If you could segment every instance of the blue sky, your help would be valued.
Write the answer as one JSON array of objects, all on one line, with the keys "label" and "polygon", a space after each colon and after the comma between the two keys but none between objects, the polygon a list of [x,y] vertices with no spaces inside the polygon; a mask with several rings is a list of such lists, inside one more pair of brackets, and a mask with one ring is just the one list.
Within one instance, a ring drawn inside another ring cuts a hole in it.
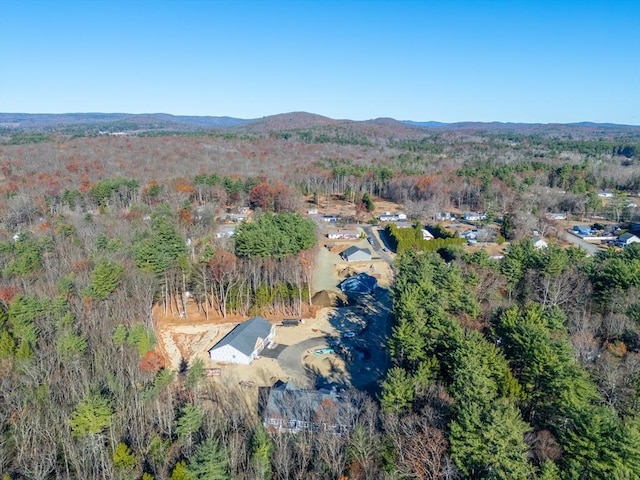
[{"label": "blue sky", "polygon": [[284,1],[208,0],[0,0],[0,112],[36,113],[99,112],[162,113],[253,118],[294,111],[305,111],[335,118],[360,120],[387,117],[405,120],[537,122],[547,123],[584,121],[640,124],[640,2],[623,0],[595,1],[510,1],[306,0]]}]

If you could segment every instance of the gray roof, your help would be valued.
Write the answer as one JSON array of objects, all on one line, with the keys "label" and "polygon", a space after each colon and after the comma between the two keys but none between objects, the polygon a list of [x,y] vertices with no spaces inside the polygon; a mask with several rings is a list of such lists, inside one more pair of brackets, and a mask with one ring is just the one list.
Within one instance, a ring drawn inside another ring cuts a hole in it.
[{"label": "gray roof", "polygon": [[362,249],[355,246],[351,246],[342,252],[342,257],[346,258],[360,251],[365,253],[370,256],[371,256],[371,254],[370,250],[366,249]]},{"label": "gray roof", "polygon": [[313,390],[300,388],[291,382],[287,382],[274,387],[270,391],[268,399],[263,414],[263,418],[280,418],[288,420],[309,421],[313,421],[315,415],[325,408],[337,408],[331,412],[337,418],[333,419],[339,423],[340,417],[344,414],[348,404],[339,396],[335,390],[323,389]]},{"label": "gray roof", "polygon": [[227,345],[231,346],[245,355],[250,356],[255,348],[258,338],[264,339],[270,334],[272,326],[269,322],[262,317],[257,316],[238,325],[210,349],[211,350]]},{"label": "gray roof", "polygon": [[620,241],[625,242],[637,236],[633,234],[628,232],[619,236],[618,239]]}]

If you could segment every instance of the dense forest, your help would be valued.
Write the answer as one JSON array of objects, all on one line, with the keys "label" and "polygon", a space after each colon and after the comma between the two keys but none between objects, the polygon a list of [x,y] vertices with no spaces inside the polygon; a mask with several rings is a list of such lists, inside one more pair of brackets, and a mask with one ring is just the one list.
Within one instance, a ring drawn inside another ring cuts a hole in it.
[{"label": "dense forest", "polygon": [[[626,223],[640,220],[633,199],[640,187],[640,131],[629,128],[605,133],[579,129],[520,133],[495,131],[422,129],[392,124],[328,124],[288,129],[233,127],[228,130],[138,133],[110,138],[85,128],[21,131],[14,127],[3,129],[0,156],[0,471],[5,479],[292,479],[297,478],[416,479],[640,479],[640,244],[587,256],[579,247],[535,249],[526,234],[543,223],[547,211]],[[509,219],[509,245],[502,260],[465,251],[458,240],[444,237],[428,248],[418,236],[421,226],[396,235],[395,282],[391,292],[394,318],[388,345],[393,360],[384,382],[372,391],[344,390],[350,428],[339,435],[320,430],[278,434],[264,428],[256,410],[242,390],[208,380],[199,361],[172,372],[156,349],[153,309],[179,313],[187,323],[186,293],[206,316],[301,315],[311,296],[316,243],[315,224],[303,216],[305,202],[334,197],[353,206],[354,217],[374,222],[365,201],[384,199],[401,203],[414,222],[432,221],[435,213],[452,209],[486,211],[490,219]],[[214,235],[221,218],[243,205],[256,212],[252,222],[239,223],[233,240]],[[605,202],[597,193],[609,188],[614,196]]]}]

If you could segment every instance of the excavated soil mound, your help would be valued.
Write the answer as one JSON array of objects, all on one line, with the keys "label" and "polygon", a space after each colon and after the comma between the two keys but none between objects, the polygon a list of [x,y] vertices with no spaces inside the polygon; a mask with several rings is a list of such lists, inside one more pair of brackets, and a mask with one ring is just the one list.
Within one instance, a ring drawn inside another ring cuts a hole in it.
[{"label": "excavated soil mound", "polygon": [[339,307],[344,306],[349,302],[345,295],[340,295],[336,293],[325,290],[321,290],[315,294],[312,298],[312,305],[322,308],[329,307]]}]

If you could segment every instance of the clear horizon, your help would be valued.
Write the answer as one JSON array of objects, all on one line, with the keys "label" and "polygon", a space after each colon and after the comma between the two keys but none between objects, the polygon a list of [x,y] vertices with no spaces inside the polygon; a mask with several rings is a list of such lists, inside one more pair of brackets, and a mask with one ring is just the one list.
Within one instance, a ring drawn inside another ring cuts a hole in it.
[{"label": "clear horizon", "polygon": [[593,0],[556,2],[492,1],[322,1],[152,1],[0,0],[0,111],[15,113],[160,113],[252,119],[278,114],[303,111],[336,119],[367,120],[383,117],[421,122],[600,123],[640,125],[640,2],[622,0],[608,3]]}]

